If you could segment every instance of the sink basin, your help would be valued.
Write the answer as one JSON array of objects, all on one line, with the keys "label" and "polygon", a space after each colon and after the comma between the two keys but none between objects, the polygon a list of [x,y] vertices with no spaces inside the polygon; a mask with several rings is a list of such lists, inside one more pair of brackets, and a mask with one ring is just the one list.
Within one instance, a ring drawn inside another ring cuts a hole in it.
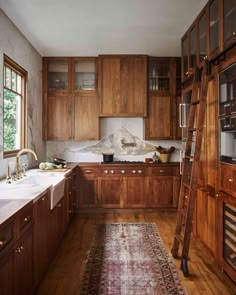
[{"label": "sink basin", "polygon": [[16,185],[28,184],[33,185],[39,185],[40,183],[38,178],[34,176],[30,176],[26,178],[23,178],[25,179],[18,181],[20,182],[16,182]]},{"label": "sink basin", "polygon": [[65,183],[65,179],[64,174],[60,173],[49,172],[47,173],[42,173],[34,170],[32,171],[27,171],[27,175],[24,178],[10,184],[6,184],[5,182],[0,183],[0,199],[28,199],[37,200],[37,196],[41,194],[46,189],[50,188],[50,207],[52,210],[64,195]]}]

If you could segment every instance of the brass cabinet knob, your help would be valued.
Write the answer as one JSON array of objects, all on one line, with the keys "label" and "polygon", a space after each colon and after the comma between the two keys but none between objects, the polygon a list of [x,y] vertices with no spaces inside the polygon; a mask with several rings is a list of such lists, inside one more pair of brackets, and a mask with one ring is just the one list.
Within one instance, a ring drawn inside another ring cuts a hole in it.
[{"label": "brass cabinet knob", "polygon": [[141,170],[136,171],[140,174],[142,174],[144,172]]},{"label": "brass cabinet knob", "polygon": [[45,199],[45,197],[41,198],[41,201],[44,201]]},{"label": "brass cabinet knob", "polygon": [[62,205],[61,203],[60,203],[56,206],[60,208]]},{"label": "brass cabinet knob", "polygon": [[235,30],[233,33],[233,36],[235,36],[236,34]]},{"label": "brass cabinet knob", "polygon": [[135,174],[136,174],[136,170],[132,170],[132,173]]},{"label": "brass cabinet knob", "polygon": [[113,174],[114,174],[114,170],[110,170],[110,173]]},{"label": "brass cabinet knob", "polygon": [[104,170],[104,173],[107,174],[109,173],[108,170]]},{"label": "brass cabinet knob", "polygon": [[231,178],[228,179],[229,182],[233,182],[233,179]]},{"label": "brass cabinet knob", "polygon": [[121,173],[124,174],[125,174],[125,170],[121,170]]},{"label": "brass cabinet knob", "polygon": [[27,217],[25,217],[24,220],[24,222],[28,222],[29,218]]}]

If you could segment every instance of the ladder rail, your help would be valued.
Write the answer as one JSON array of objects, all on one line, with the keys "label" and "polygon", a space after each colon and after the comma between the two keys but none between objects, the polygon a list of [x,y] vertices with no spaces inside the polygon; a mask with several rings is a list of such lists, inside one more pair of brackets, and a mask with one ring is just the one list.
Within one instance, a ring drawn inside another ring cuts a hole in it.
[{"label": "ladder rail", "polygon": [[178,257],[179,244],[182,243],[181,267],[186,277],[188,274],[187,262],[189,253],[189,249],[191,237],[192,225],[195,204],[198,167],[198,161],[200,160],[203,132],[205,120],[206,102],[207,98],[208,84],[209,79],[207,69],[207,63],[205,63],[202,72],[202,77],[200,83],[197,79],[199,76],[199,68],[195,69],[190,107],[187,137],[183,165],[183,170],[180,190],[177,215],[176,222],[176,226],[174,240],[172,250],[171,250],[173,257]]}]

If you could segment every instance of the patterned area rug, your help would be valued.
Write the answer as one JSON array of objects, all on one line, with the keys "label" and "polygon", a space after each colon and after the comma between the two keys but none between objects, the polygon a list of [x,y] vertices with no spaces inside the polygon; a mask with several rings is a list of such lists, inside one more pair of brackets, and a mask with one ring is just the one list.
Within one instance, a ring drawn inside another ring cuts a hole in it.
[{"label": "patterned area rug", "polygon": [[167,251],[159,234],[156,225],[152,223],[125,223],[123,224],[101,224],[96,226],[94,238],[88,259],[82,283],[81,295],[159,295],[165,295],[169,294],[174,295],[178,295],[187,294],[179,278],[173,258]]}]

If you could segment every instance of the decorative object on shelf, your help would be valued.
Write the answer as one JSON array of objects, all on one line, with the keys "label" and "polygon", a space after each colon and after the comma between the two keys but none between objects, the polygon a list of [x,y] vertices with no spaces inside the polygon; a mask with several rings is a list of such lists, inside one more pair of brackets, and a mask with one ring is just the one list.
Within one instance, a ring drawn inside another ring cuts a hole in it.
[{"label": "decorative object on shelf", "polygon": [[154,152],[154,154],[152,158],[153,162],[159,162],[159,158],[156,152]]},{"label": "decorative object on shelf", "polygon": [[173,147],[172,145],[171,147],[167,149],[168,148],[164,148],[160,146],[158,146],[157,148],[156,146],[156,150],[160,153],[160,157],[159,155],[160,162],[165,163],[169,161],[169,156],[175,149],[174,145]]}]

